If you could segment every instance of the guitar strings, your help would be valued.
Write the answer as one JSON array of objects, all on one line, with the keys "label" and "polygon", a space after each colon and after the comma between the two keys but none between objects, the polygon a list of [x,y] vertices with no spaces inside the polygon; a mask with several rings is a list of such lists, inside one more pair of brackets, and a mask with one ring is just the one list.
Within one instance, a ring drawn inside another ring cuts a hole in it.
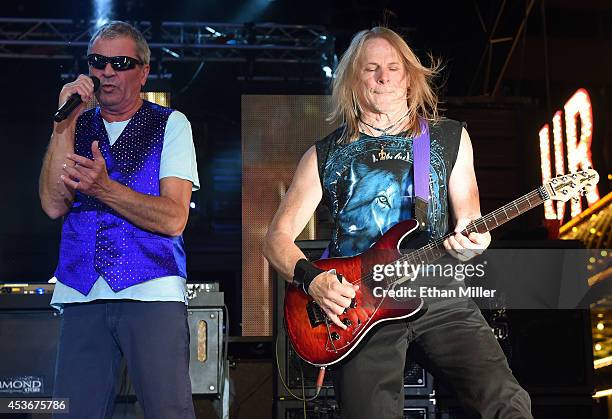
[{"label": "guitar strings", "polygon": [[[473,227],[477,233],[480,227],[483,226],[489,230],[485,219],[493,217],[496,224],[493,228],[497,227],[540,204],[544,201],[539,190],[540,189],[536,189],[525,195],[480,218],[469,223],[461,233],[470,232]],[[446,239],[456,234],[453,232],[445,235],[429,243],[421,248],[401,257],[393,262],[416,262],[423,259],[427,260],[427,251],[431,252],[434,257],[431,261],[435,261],[446,253],[446,249],[440,247]],[[374,281],[372,271],[357,280],[353,284],[369,283]],[[503,212],[507,219],[501,223],[497,223],[496,215],[501,215]],[[514,206],[518,212],[514,215],[509,216],[506,210]],[[530,207],[522,211],[517,206],[525,203]],[[532,205],[531,198],[538,198],[538,202]],[[415,258],[422,253],[426,256],[423,258]],[[399,280],[395,280],[387,285],[394,285]],[[442,254],[436,255],[433,251],[439,251]]]}]

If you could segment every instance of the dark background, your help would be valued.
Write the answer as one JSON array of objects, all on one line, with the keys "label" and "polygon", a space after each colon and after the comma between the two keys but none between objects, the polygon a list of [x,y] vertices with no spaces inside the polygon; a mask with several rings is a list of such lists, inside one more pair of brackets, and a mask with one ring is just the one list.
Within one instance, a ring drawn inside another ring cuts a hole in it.
[{"label": "dark background", "polygon": [[[484,214],[540,185],[538,131],[579,87],[588,88],[593,104],[594,122],[593,153],[594,165],[601,173],[600,196],[610,191],[605,177],[610,166],[609,123],[612,64],[611,31],[612,3],[593,0],[558,0],[536,1],[526,23],[525,35],[518,42],[496,99],[486,95],[492,90],[484,87],[484,67],[479,65],[502,1],[318,1],[181,1],[177,2],[133,0],[114,3],[113,18],[126,20],[236,22],[265,22],[324,25],[335,38],[336,53],[339,57],[356,31],[384,23],[403,34],[420,58],[428,64],[428,53],[443,60],[444,68],[436,82],[448,116],[467,121],[475,148],[477,172]],[[172,80],[152,81],[150,86],[171,91],[172,106],[184,112],[192,122],[202,188],[193,198],[197,205],[185,232],[191,280],[220,281],[228,297],[231,311],[239,316],[241,276],[240,267],[241,208],[240,101],[241,94],[326,94],[329,87],[323,83],[300,81],[253,82],[244,80],[247,70],[242,64],[207,63],[194,79],[198,63],[168,63]],[[60,74],[72,71],[72,61],[0,58],[0,87],[5,99],[0,114],[1,161],[0,166],[1,209],[0,218],[0,282],[43,282],[53,275],[58,251],[60,220],[49,220],[41,210],[36,190],[41,161],[52,128],[51,115],[57,106],[57,95],[63,83]],[[28,0],[2,3],[3,17],[90,19],[94,17],[93,5],[84,1],[43,2]],[[542,225],[543,210],[536,209],[495,234],[499,238],[525,239],[546,238]],[[499,22],[498,37],[515,36],[529,1],[508,1]],[[492,86],[508,53],[511,42],[501,43],[492,59]]]}]

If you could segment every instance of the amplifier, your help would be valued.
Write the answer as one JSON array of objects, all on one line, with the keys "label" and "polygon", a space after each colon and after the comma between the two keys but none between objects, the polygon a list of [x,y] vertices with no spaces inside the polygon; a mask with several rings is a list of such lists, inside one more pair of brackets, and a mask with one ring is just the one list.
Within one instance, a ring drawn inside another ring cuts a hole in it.
[{"label": "amplifier", "polygon": [[[594,404],[591,395],[573,396],[569,395],[549,397],[551,396],[540,397],[531,395],[531,411],[534,417],[538,419],[580,419],[603,418],[608,416],[594,416]],[[438,398],[436,408],[437,419],[473,419],[481,417],[476,412],[468,413],[453,399]]]},{"label": "amplifier", "polygon": [[14,283],[5,283],[0,285],[0,310],[51,310],[50,305],[54,284],[40,283],[42,284]]},{"label": "amplifier", "polygon": [[[336,401],[332,398],[319,398],[306,404],[306,414],[304,414],[304,406],[302,402],[294,400],[288,401],[276,401],[275,406],[276,419],[302,419],[306,416],[306,419],[340,419],[340,410]],[[406,400],[404,405],[403,416],[404,419],[434,419],[436,414],[435,404],[433,400],[427,399],[418,399],[414,400]]]},{"label": "amplifier", "polygon": [[0,397],[51,397],[53,393],[55,366],[60,325],[60,316],[56,311],[49,308],[45,310],[0,310]]},{"label": "amplifier", "polygon": [[188,321],[190,332],[190,374],[192,385],[192,394],[202,395],[207,394],[219,394],[221,382],[223,378],[223,332],[224,328],[223,324],[224,314],[221,308],[193,308],[188,309]]},{"label": "amplifier", "polygon": [[[315,384],[319,369],[302,361],[294,351],[291,345],[286,338],[281,338],[282,343],[278,341],[278,364],[279,370],[276,377],[276,397],[291,397],[290,393],[284,387],[278,375],[279,371],[283,374],[283,378],[291,391],[295,394],[301,395],[303,389],[308,397],[315,395]],[[404,388],[406,397],[429,397],[433,392],[433,377],[422,367],[408,356],[404,368]],[[334,391],[332,379],[333,366],[327,371],[321,392],[321,395],[332,397],[334,396]]]},{"label": "amplifier", "polygon": [[[222,374],[223,342],[223,311],[219,308],[194,308],[190,306],[188,310],[188,322],[190,333],[190,364],[189,369],[193,395],[212,395],[219,394]],[[129,377],[125,361],[123,360],[120,368],[116,387],[118,391],[117,395],[121,397],[126,396],[135,396],[135,391]]]},{"label": "amplifier", "polygon": [[35,295],[52,294],[54,289],[54,283],[38,283],[34,284],[26,283],[0,283],[0,294],[10,294],[17,295],[21,294],[28,295]]},{"label": "amplifier", "polygon": [[[48,397],[52,395],[61,316],[57,311],[49,307],[50,294],[13,294],[5,293],[0,295],[0,397],[22,397],[26,395]],[[223,310],[219,307],[206,307],[206,303],[217,303],[223,300],[223,293],[207,292],[190,301],[188,309],[188,321],[190,332],[190,372],[193,394],[198,395],[219,394],[222,373],[223,335]],[[117,385],[118,395],[131,396],[135,394],[127,376],[126,369],[121,369]],[[40,302],[41,298],[46,298],[46,302]]]}]

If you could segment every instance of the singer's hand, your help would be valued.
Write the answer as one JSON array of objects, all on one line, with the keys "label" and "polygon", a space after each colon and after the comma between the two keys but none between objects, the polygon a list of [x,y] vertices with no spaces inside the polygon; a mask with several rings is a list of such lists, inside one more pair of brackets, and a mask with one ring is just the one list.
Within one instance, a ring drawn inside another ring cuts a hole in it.
[{"label": "singer's hand", "polygon": [[67,154],[67,162],[63,167],[64,174],[59,176],[69,190],[74,191],[78,190],[80,192],[93,197],[99,197],[106,192],[110,190],[112,180],[109,178],[104,158],[99,149],[98,141],[93,141],[92,148],[93,160],[71,153]]},{"label": "singer's hand", "polygon": [[83,103],[73,112],[70,115],[66,120],[75,121],[85,108],[87,104],[94,94],[94,84],[91,78],[88,76],[80,74],[75,81],[65,84],[62,89],[59,96],[58,107],[60,107],[75,93],[79,94]]}]

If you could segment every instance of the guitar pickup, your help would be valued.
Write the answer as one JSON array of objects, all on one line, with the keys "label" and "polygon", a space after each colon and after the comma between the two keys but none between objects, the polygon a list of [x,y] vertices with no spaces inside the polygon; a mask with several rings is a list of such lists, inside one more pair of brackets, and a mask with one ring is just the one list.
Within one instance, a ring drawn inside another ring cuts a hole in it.
[{"label": "guitar pickup", "polygon": [[352,298],[354,299],[351,299],[351,303],[350,303],[349,307],[345,308],[343,312],[343,314],[345,314],[347,313],[349,308],[356,308],[357,306],[356,298]]},{"label": "guitar pickup", "polygon": [[321,324],[324,324],[326,320],[326,315],[317,303],[313,300],[307,304],[306,308],[311,327],[316,327]]}]

